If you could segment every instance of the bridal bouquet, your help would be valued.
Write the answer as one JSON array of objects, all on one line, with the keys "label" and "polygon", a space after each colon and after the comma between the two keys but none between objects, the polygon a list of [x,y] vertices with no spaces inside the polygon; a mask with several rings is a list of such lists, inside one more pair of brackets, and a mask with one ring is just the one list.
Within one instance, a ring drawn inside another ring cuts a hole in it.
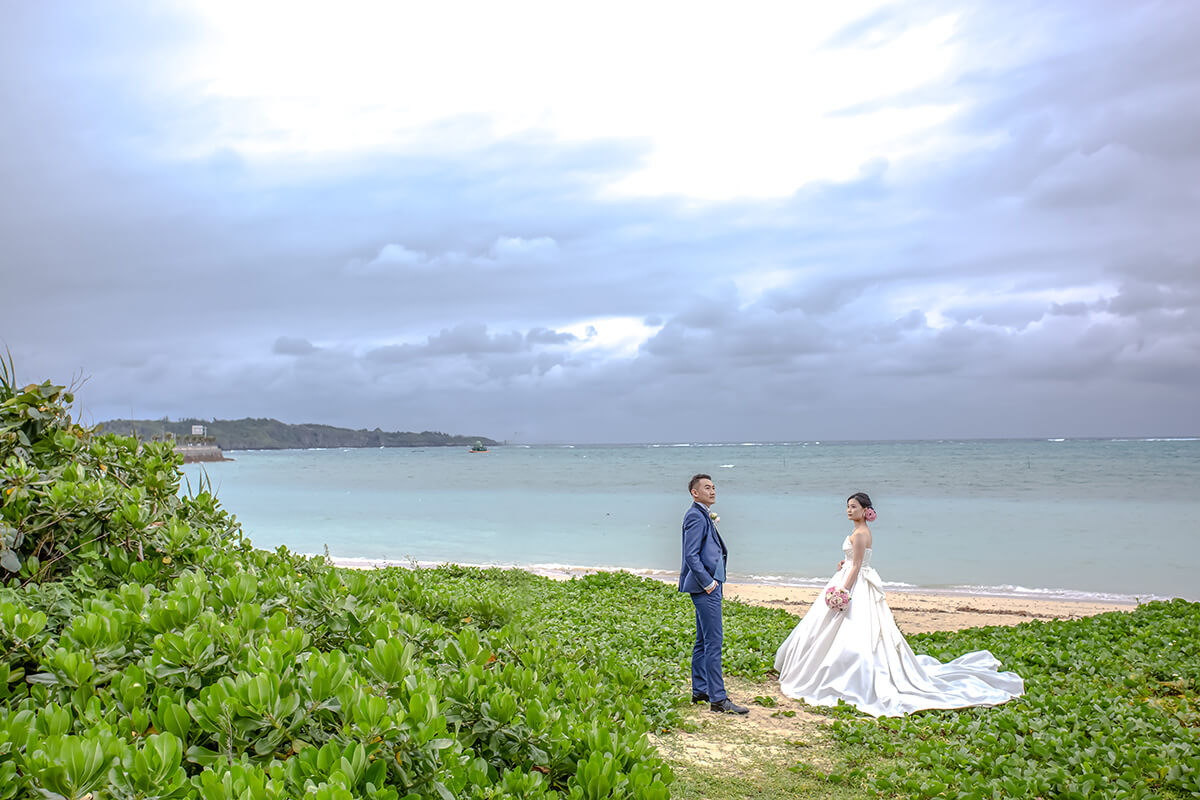
[{"label": "bridal bouquet", "polygon": [[850,594],[843,589],[831,586],[826,591],[824,595],[825,603],[829,609],[836,611],[843,611],[848,607],[850,600]]}]

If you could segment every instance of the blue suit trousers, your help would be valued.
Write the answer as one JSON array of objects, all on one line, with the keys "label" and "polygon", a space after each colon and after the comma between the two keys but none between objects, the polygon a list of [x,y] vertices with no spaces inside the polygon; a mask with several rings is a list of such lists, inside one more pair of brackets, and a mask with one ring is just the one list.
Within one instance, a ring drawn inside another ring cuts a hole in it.
[{"label": "blue suit trousers", "polygon": [[696,637],[692,660],[692,694],[705,693],[713,704],[727,698],[723,679],[722,664],[723,631],[722,614],[722,586],[719,582],[715,589],[709,594],[702,592],[690,594],[695,608],[696,624]]}]

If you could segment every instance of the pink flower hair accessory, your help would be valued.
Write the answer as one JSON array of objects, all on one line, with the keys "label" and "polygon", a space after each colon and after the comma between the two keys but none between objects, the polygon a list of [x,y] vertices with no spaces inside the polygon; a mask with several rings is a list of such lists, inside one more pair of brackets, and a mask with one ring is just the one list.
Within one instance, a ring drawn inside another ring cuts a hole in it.
[{"label": "pink flower hair accessory", "polygon": [[877,516],[876,512],[874,508],[867,508],[864,513],[864,519],[868,522],[872,522],[876,520]]}]

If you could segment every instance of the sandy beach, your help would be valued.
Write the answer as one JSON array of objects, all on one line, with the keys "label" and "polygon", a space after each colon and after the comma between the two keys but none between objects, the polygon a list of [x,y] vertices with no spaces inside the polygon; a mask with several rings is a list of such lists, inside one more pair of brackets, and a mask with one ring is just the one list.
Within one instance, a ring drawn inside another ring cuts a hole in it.
[{"label": "sandy beach", "polygon": [[[1075,619],[1113,611],[1132,611],[1136,605],[1019,597],[976,596],[962,593],[902,592],[888,591],[887,600],[901,630],[907,634],[999,625],[1013,625],[1033,620]],[[759,606],[783,608],[801,617],[817,597],[820,590],[815,588],[738,583],[727,583],[724,596]]]},{"label": "sandy beach", "polygon": [[[888,591],[887,600],[900,629],[907,634],[999,625],[1013,625],[1034,620],[1076,619],[1114,611],[1130,612],[1136,608],[1135,603],[1106,603],[1035,597],[973,595],[959,592]],[[756,606],[782,608],[798,617],[802,616],[818,596],[820,588],[769,584],[729,582],[725,586],[725,597]],[[592,568],[530,567],[526,571],[561,581],[609,570]],[[433,563],[389,562],[344,558],[332,560],[337,566],[361,569],[390,566],[433,567]],[[659,570],[630,570],[633,574],[674,584],[676,574]]]}]

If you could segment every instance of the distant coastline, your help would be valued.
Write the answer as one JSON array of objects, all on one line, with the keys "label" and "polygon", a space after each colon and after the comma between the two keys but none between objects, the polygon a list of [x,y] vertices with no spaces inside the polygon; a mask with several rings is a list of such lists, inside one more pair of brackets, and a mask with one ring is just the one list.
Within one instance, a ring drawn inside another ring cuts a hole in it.
[{"label": "distant coastline", "polygon": [[103,432],[135,436],[140,439],[181,439],[190,435],[194,426],[203,426],[207,435],[221,451],[240,450],[287,450],[291,449],[468,446],[478,442],[491,447],[500,443],[484,436],[449,434],[437,431],[399,432],[360,429],[356,430],[318,424],[288,424],[271,418],[247,418],[235,420],[204,420],[191,418],[178,420],[136,420],[120,419],[101,422],[99,426]]}]

